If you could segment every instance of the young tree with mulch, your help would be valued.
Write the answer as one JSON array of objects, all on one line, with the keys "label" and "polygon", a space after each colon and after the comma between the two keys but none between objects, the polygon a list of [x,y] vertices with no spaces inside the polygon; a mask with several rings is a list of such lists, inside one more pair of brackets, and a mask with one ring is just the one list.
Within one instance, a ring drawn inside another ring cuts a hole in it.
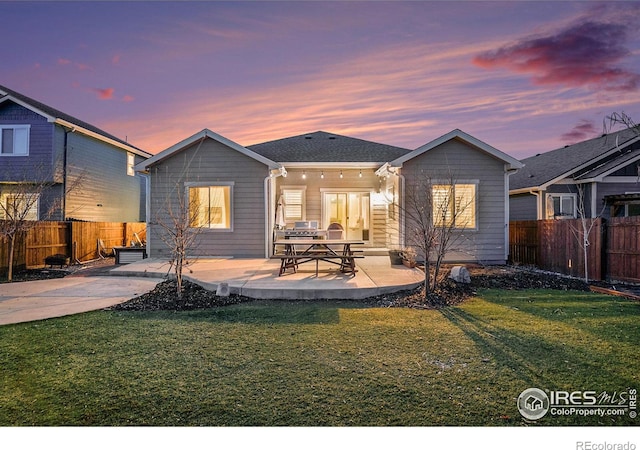
[{"label": "young tree with mulch", "polygon": [[426,301],[431,292],[435,291],[440,281],[440,271],[447,253],[455,249],[456,245],[466,239],[462,231],[472,219],[472,205],[475,201],[475,194],[470,195],[470,191],[465,189],[466,185],[458,183],[452,171],[444,174],[440,173],[436,174],[423,173],[418,180],[405,186],[404,205],[398,205],[405,222],[405,242],[416,250],[424,259],[424,294]]},{"label": "young tree with mulch", "polygon": [[167,166],[162,173],[156,166],[154,170],[154,179],[157,184],[167,185],[169,188],[164,195],[157,197],[152,193],[151,198],[153,205],[151,210],[156,212],[150,224],[157,227],[159,232],[154,234],[166,245],[169,253],[170,266],[169,271],[173,271],[176,283],[176,295],[178,299],[182,299],[184,289],[183,278],[184,267],[188,262],[188,253],[196,247],[197,237],[201,228],[197,226],[199,213],[201,209],[196,197],[191,195],[184,182],[203,142],[202,139],[190,158],[185,157],[181,170],[177,173],[170,172]]}]

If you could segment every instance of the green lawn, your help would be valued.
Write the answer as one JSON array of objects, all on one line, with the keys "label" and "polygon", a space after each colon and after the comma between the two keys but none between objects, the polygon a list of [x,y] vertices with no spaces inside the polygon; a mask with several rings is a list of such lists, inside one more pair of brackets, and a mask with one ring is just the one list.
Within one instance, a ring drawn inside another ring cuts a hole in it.
[{"label": "green lawn", "polygon": [[[620,298],[582,292],[485,290],[462,305],[438,311],[358,307],[350,302],[257,302],[216,309],[181,313],[144,313],[101,311],[57,319],[0,327],[0,425],[83,425],[330,426],[524,425],[515,403],[523,389],[621,391],[640,387],[640,304]],[[638,425],[640,420],[626,417],[560,417],[547,415],[536,423],[543,425]]]}]

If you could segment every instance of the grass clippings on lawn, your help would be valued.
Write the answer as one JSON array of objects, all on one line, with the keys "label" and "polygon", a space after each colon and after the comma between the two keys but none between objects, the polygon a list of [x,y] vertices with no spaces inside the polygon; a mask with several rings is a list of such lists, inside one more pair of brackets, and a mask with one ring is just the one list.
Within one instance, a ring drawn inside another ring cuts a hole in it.
[{"label": "grass clippings on lawn", "polygon": [[[477,295],[459,305],[436,309],[389,308],[348,301],[293,302],[257,301],[216,308],[187,311],[100,311],[57,319],[0,327],[0,425],[309,426],[345,426],[532,425],[521,417],[515,403],[523,389],[621,391],[639,387],[640,364],[638,360],[640,304],[627,299],[580,291],[536,289],[512,291],[482,288]],[[574,425],[637,425],[638,421],[625,416],[548,416],[534,423],[549,426]]]}]

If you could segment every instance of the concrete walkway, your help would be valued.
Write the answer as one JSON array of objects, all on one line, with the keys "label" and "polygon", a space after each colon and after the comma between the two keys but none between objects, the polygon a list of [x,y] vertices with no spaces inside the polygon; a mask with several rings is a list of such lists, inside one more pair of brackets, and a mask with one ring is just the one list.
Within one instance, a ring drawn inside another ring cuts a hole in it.
[{"label": "concrete walkway", "polygon": [[[367,256],[357,262],[358,273],[354,276],[340,273],[333,264],[320,262],[318,277],[315,273],[315,263],[307,263],[299,266],[297,273],[290,271],[278,277],[280,261],[267,259],[241,259],[237,258],[217,259],[199,259],[188,265],[183,272],[183,277],[215,292],[221,283],[228,283],[230,292],[253,298],[268,299],[360,299],[372,296],[414,288],[424,280],[424,273],[418,269],[411,269],[404,266],[392,266],[388,256]],[[165,277],[171,268],[166,260],[146,259],[135,263],[119,266],[109,272],[113,275]]]},{"label": "concrete walkway", "polygon": [[0,325],[39,320],[96,310],[115,305],[152,290],[161,279],[134,277],[114,280],[113,276],[79,277],[68,276],[64,278],[0,284]]},{"label": "concrete walkway", "polygon": [[[198,259],[184,268],[184,278],[215,292],[221,283],[228,283],[230,292],[253,298],[268,299],[359,299],[416,287],[423,281],[423,274],[420,270],[399,266],[390,266],[389,256],[368,256],[358,261],[356,276],[345,275],[336,270],[336,266],[326,263],[320,263],[318,277],[315,273],[315,264],[301,264],[297,273],[290,272],[278,277],[279,261],[266,259]],[[64,278],[0,284],[0,325],[45,319],[96,310],[115,305],[152,290],[170,271],[170,265],[166,260],[146,259],[135,263],[118,266],[99,276],[68,276]]]}]

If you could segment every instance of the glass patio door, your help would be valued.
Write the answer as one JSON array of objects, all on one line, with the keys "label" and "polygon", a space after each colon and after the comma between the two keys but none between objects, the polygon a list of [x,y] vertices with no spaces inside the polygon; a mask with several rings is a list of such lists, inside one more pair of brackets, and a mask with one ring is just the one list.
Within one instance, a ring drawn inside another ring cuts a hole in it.
[{"label": "glass patio door", "polygon": [[325,192],[323,195],[323,223],[326,228],[332,223],[339,223],[344,229],[343,238],[353,240],[361,240],[368,241],[370,238],[370,196],[369,192]]}]

